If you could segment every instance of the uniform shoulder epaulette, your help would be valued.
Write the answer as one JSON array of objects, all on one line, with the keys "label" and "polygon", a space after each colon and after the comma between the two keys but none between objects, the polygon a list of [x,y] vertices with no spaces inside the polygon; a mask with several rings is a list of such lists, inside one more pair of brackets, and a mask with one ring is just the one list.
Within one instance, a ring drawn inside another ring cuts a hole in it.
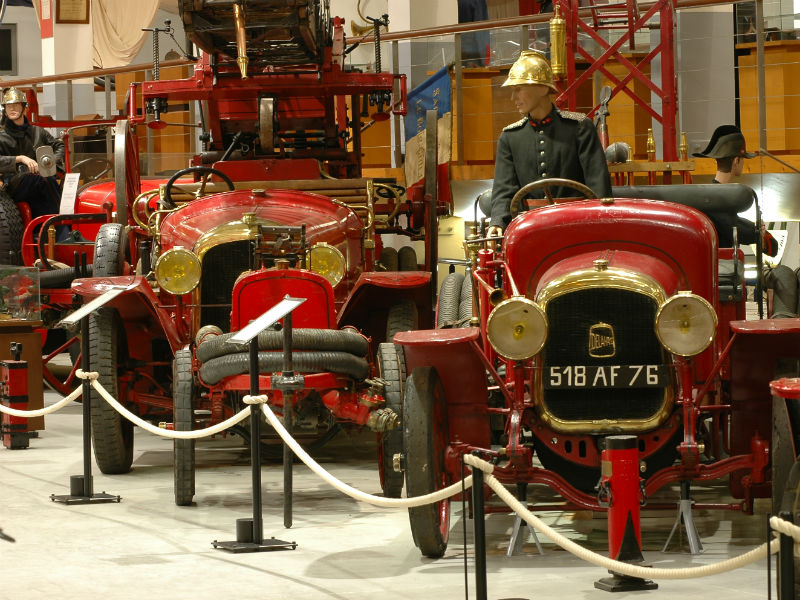
[{"label": "uniform shoulder epaulette", "polygon": [[558,110],[560,117],[566,118],[578,121],[582,121],[587,118],[586,114],[578,112],[566,111]]},{"label": "uniform shoulder epaulette", "polygon": [[513,130],[518,129],[524,126],[528,121],[528,117],[524,117],[516,122],[510,124],[504,127],[503,131]]}]

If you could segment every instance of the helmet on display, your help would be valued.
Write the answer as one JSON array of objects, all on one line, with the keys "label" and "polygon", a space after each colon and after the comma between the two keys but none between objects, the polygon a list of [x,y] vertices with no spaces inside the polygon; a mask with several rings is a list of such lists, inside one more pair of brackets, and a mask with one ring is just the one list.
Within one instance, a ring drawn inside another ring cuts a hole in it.
[{"label": "helmet on display", "polygon": [[24,93],[18,89],[14,87],[10,87],[5,90],[2,95],[2,100],[1,98],[0,103],[4,106],[8,104],[19,103],[26,105],[27,101],[26,97]]},{"label": "helmet on display", "polygon": [[552,68],[547,58],[542,52],[527,50],[521,52],[520,56],[510,68],[507,79],[501,86],[510,86],[532,84],[544,85],[551,88],[553,91],[558,92],[558,88],[554,84]]}]

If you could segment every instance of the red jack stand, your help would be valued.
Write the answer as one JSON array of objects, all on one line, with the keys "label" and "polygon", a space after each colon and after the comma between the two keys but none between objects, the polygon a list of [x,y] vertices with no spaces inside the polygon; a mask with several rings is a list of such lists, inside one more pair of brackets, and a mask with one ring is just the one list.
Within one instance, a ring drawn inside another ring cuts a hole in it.
[{"label": "red jack stand", "polygon": [[[28,366],[27,361],[20,360],[23,345],[15,341],[11,345],[11,353],[14,359],[0,361],[0,400],[5,406],[18,410],[28,410]],[[14,416],[3,413],[0,425],[3,445],[10,449],[23,449],[29,447],[29,440],[34,434],[28,430],[28,418]]]},{"label": "red jack stand", "polygon": [[[640,505],[641,492],[637,438],[631,434],[605,437],[606,446],[601,455],[601,479],[599,489],[600,504],[608,507],[608,524],[609,556],[616,560],[641,566],[649,566],[645,563],[641,550]],[[594,583],[595,587],[604,591],[619,592],[657,589],[658,585],[650,580],[628,576],[610,571],[612,577],[602,578]]]}]

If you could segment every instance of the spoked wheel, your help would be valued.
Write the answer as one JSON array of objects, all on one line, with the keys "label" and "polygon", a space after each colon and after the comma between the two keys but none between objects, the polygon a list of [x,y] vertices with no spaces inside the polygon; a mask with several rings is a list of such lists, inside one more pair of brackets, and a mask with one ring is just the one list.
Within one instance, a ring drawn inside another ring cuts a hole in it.
[{"label": "spoked wheel", "polygon": [[[177,351],[173,363],[173,408],[174,430],[179,431],[189,431],[193,430],[194,400],[197,391],[192,371],[192,354],[190,348],[184,348]],[[174,492],[176,505],[181,506],[191,505],[195,491],[195,440],[175,439],[174,444]]]},{"label": "spoked wheel", "polygon": [[[405,451],[405,479],[407,497],[414,497],[430,493],[447,486],[450,482],[444,465],[445,453],[449,440],[449,430],[447,424],[447,410],[444,390],[437,372],[434,367],[420,367],[415,369],[406,382],[405,390],[403,420],[403,444]],[[435,558],[442,557],[448,544],[450,521],[450,500],[446,499],[440,502],[409,509],[410,524],[415,544],[424,556]]]},{"label": "spoked wheel", "polygon": [[[104,474],[117,474],[129,472],[133,457],[133,424],[121,415],[93,390],[91,394],[91,429],[96,462]],[[99,373],[99,381],[110,394],[124,404],[126,399],[119,397],[119,370],[124,363],[127,349],[123,325],[116,309],[106,307],[97,311],[89,320],[89,346],[90,368]],[[112,276],[122,274],[124,262],[124,238],[122,226],[116,223],[109,223],[101,226],[95,241],[94,276]]]},{"label": "spoked wheel", "polygon": [[[402,420],[403,410],[403,385],[405,381],[405,366],[403,353],[392,343],[381,343],[378,348],[377,361],[380,377],[386,382],[385,393],[385,407],[394,411]],[[394,470],[393,460],[395,455],[402,453],[403,434],[402,429],[396,429],[379,434],[378,441],[378,456],[380,480],[384,496],[395,498],[400,497],[403,485],[403,474]]]}]

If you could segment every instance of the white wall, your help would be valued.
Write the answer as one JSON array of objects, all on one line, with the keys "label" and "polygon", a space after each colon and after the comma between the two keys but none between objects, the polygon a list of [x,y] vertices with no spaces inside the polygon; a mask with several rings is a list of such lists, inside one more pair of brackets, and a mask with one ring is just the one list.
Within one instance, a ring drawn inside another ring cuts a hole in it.
[{"label": "white wall", "polygon": [[686,133],[690,154],[704,149],[715,128],[722,124],[735,124],[735,81],[736,75],[734,67],[733,30],[734,23],[732,5],[683,10],[678,15],[677,48],[679,114],[679,130]]},{"label": "white wall", "polygon": [[3,24],[9,24],[13,23],[17,25],[17,56],[18,76],[5,76],[2,81],[12,81],[18,79],[40,76],[42,72],[42,51],[40,41],[40,30],[35,11],[31,8],[11,6],[6,8]]}]

